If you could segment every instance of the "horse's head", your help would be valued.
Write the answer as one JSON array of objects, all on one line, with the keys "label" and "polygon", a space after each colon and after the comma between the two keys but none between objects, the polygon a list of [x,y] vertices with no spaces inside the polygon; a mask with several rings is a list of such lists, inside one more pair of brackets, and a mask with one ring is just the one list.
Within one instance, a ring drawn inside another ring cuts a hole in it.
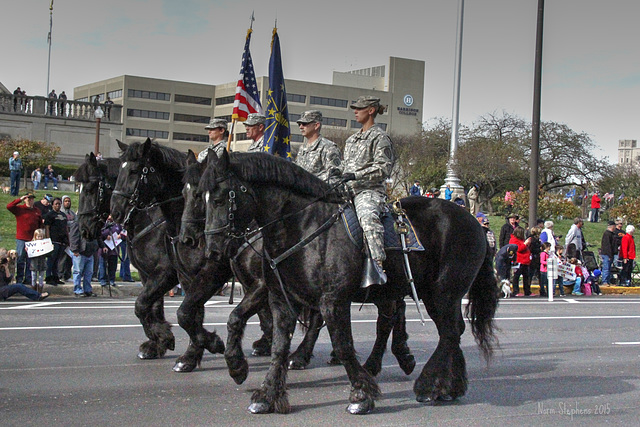
[{"label": "horse's head", "polygon": [[87,239],[95,239],[98,237],[110,210],[110,198],[117,175],[115,168],[119,163],[119,159],[106,159],[103,161],[98,161],[93,153],[85,155],[85,161],[74,174],[75,181],[80,183],[79,196],[79,203],[77,217],[82,236]]},{"label": "horse's head", "polygon": [[254,218],[255,214],[255,199],[250,190],[233,171],[229,154],[225,150],[219,159],[212,151],[207,156],[207,166],[201,178],[198,191],[203,194],[206,207],[205,237],[206,243],[205,255],[209,258],[220,259],[230,236],[239,235],[245,230]]},{"label": "horse's head", "polygon": [[[183,187],[182,194],[185,200],[185,206],[182,215],[180,232],[179,236],[182,243],[191,246],[196,246],[204,235],[204,230],[206,210],[201,191],[199,191],[199,182],[207,163],[199,163],[193,151],[189,150],[187,157],[187,166],[183,181]],[[216,156],[211,149],[208,154],[210,156]]]},{"label": "horse's head", "polygon": [[[114,221],[123,224],[132,209],[144,209],[166,198],[171,194],[170,187],[176,184],[168,174],[164,176],[161,170],[164,154],[161,147],[148,138],[144,143],[136,142],[129,145],[118,141],[121,152],[121,166],[111,200],[111,214]],[[181,176],[177,184],[181,185]]]}]

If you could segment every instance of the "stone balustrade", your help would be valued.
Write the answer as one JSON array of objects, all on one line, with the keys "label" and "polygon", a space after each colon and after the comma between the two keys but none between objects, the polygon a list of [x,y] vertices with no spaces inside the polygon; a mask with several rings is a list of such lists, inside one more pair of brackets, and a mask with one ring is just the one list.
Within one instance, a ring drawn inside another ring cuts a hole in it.
[{"label": "stone balustrade", "polygon": [[[90,102],[69,100],[51,99],[39,96],[25,96],[9,94],[0,94],[0,112],[5,113],[57,117],[66,119],[95,120],[95,115],[96,105]],[[102,121],[117,123],[122,123],[122,106],[115,104],[110,105],[98,104],[104,113]]]}]

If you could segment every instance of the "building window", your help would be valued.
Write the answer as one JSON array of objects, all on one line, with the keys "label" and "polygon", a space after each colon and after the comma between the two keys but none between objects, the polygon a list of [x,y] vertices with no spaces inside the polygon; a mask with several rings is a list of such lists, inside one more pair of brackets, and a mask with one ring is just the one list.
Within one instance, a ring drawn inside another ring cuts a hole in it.
[{"label": "building window", "polygon": [[201,142],[205,143],[209,141],[209,139],[208,135],[204,135],[185,133],[174,132],[173,135],[173,139],[176,140],[190,141],[197,142]]},{"label": "building window", "polygon": [[144,137],[153,138],[168,139],[169,132],[167,131],[150,130],[144,129],[126,128],[126,135],[129,136]]},{"label": "building window", "polygon": [[[199,123],[208,124],[210,120],[208,116],[204,116],[184,114],[174,113],[174,121],[186,122],[191,123]],[[175,136],[174,134],[174,138],[175,140]]]},{"label": "building window", "polygon": [[304,137],[302,135],[296,134],[290,134],[290,141],[293,142],[302,142],[304,141]]},{"label": "building window", "polygon": [[287,101],[289,102],[306,103],[306,95],[302,95],[298,94],[287,93]]},{"label": "building window", "polygon": [[132,89],[128,89],[128,96],[132,98],[137,98],[157,100],[166,101],[170,101],[170,94],[168,93],[155,92],[151,91],[145,91]]},{"label": "building window", "polygon": [[289,115],[289,119],[291,123],[294,123],[298,121],[301,116],[301,114],[294,114],[290,113]]},{"label": "building window", "polygon": [[100,103],[104,103],[105,100],[104,93],[100,93],[102,94],[95,94],[90,96],[91,102],[95,102],[94,101],[96,97],[97,95]]},{"label": "building window", "polygon": [[76,101],[81,102],[88,102],[88,97],[84,97],[82,98],[76,99]]},{"label": "building window", "polygon": [[153,119],[164,120],[169,120],[169,112],[152,111],[135,109],[127,109],[127,116],[132,117],[136,117]]},{"label": "building window", "polygon": [[310,96],[310,104],[320,105],[327,106],[335,107],[346,108],[348,104],[348,101],[343,99],[328,98],[324,97]]},{"label": "building window", "polygon": [[233,104],[235,99],[235,95],[231,95],[233,96],[229,96],[217,98],[215,99],[216,105],[222,105]]},{"label": "building window", "polygon": [[217,116],[214,118],[218,118],[226,120],[227,122],[231,122],[232,120],[232,116],[230,115],[226,115],[222,116]]},{"label": "building window", "polygon": [[351,128],[354,129],[358,129],[362,128],[362,124],[361,124],[355,120],[351,120]]},{"label": "building window", "polygon": [[235,137],[235,139],[239,141],[246,140],[248,139],[246,133],[237,133]]},{"label": "building window", "polygon": [[386,132],[387,130],[387,124],[385,123],[376,123],[380,128]]},{"label": "building window", "polygon": [[211,106],[211,98],[195,96],[187,95],[176,94],[174,99],[176,103],[180,102],[183,103],[187,103],[201,105],[206,105]]},{"label": "building window", "polygon": [[347,120],[345,119],[327,117],[323,117],[323,125],[346,128],[347,126]]},{"label": "building window", "polygon": [[122,98],[123,96],[123,90],[121,89],[118,90],[109,92],[107,92],[107,97],[111,98],[112,99]]}]

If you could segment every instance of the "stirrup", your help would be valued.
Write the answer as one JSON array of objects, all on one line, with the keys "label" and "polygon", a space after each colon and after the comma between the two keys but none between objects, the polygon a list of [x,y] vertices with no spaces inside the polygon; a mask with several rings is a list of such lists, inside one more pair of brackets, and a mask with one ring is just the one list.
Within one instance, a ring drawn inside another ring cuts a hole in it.
[{"label": "stirrup", "polygon": [[365,261],[365,266],[364,268],[362,282],[360,288],[366,288],[372,285],[382,285],[386,284],[387,280],[386,274],[380,265],[376,261],[371,258],[367,258]]}]

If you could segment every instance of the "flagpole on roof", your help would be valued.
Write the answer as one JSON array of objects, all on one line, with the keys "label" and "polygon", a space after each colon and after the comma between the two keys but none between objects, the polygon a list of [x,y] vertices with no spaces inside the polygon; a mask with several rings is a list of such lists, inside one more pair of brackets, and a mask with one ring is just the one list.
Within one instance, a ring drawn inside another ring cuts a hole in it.
[{"label": "flagpole on roof", "polygon": [[48,36],[48,46],[49,44],[48,53],[48,61],[47,80],[47,84],[45,96],[48,96],[49,92],[50,74],[50,60],[51,56],[52,34],[52,20],[53,6],[54,0],[51,0],[50,7],[50,26]]}]

